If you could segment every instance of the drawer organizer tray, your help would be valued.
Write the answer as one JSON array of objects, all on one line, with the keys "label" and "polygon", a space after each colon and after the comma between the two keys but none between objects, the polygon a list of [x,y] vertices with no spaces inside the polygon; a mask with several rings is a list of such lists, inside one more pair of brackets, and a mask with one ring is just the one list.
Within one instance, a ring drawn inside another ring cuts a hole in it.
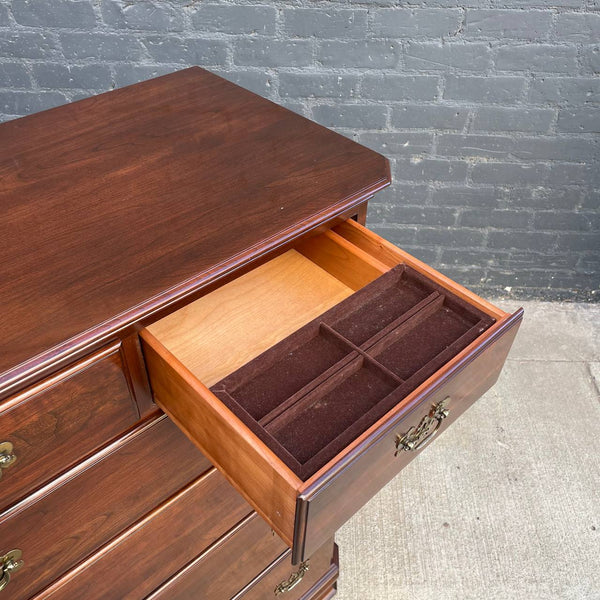
[{"label": "drawer organizer tray", "polygon": [[424,277],[407,265],[398,265],[222,380],[209,389],[302,479],[307,479],[345,447],[490,326],[495,320]]},{"label": "drawer organizer tray", "polygon": [[347,520],[496,381],[520,323],[523,311],[507,314],[351,220],[297,243],[295,247],[234,279],[139,332],[155,400],[291,548],[294,565],[308,558]]}]

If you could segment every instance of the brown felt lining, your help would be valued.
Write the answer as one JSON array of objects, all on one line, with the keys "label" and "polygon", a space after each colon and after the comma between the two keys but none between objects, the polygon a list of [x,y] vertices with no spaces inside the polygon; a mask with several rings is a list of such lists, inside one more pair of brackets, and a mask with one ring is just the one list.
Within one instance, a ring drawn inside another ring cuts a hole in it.
[{"label": "brown felt lining", "polygon": [[303,480],[307,479],[395,405],[476,338],[494,322],[492,318],[405,265],[400,264],[214,385],[210,390],[247,425]]}]

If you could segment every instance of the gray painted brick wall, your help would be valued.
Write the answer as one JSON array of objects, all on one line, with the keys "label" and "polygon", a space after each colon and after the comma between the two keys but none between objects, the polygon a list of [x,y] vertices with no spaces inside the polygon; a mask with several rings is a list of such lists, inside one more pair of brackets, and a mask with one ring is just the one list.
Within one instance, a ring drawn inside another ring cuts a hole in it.
[{"label": "gray painted brick wall", "polygon": [[372,200],[368,226],[461,282],[483,293],[556,299],[598,300],[600,251],[600,143],[600,4],[595,0],[419,0],[410,3],[397,0],[266,1],[122,0],[0,0],[0,120],[10,119],[195,64],[201,65],[389,156],[395,184]]}]

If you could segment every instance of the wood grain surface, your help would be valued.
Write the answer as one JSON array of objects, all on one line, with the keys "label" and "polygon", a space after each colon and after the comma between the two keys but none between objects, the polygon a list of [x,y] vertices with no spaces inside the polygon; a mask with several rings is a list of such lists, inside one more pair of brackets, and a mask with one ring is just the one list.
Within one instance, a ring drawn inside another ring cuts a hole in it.
[{"label": "wood grain surface", "polygon": [[133,425],[138,419],[138,412],[126,380],[120,345],[115,344],[0,404],[0,441],[12,442],[17,461],[3,472],[0,482],[0,511],[68,468]]},{"label": "wood grain surface", "polygon": [[23,551],[24,566],[11,579],[6,596],[14,600],[25,600],[63,574],[210,467],[208,462],[170,421],[163,416],[142,425],[126,438],[125,443],[118,444],[104,452],[100,461],[96,459],[57,488],[30,503],[0,515],[0,538],[3,552],[17,547]]},{"label": "wood grain surface", "polygon": [[0,389],[84,345],[113,336],[117,331],[267,251],[272,250],[356,206],[390,182],[388,161],[378,154],[200,68],[195,67],[0,125],[0,234],[0,289],[3,350],[0,354]]},{"label": "wood grain surface", "polygon": [[115,598],[122,600],[135,600],[145,597],[161,584],[212,544],[251,512],[251,508],[215,469],[212,469],[149,514],[55,584],[37,596],[35,600],[71,600],[75,599],[100,600]]}]

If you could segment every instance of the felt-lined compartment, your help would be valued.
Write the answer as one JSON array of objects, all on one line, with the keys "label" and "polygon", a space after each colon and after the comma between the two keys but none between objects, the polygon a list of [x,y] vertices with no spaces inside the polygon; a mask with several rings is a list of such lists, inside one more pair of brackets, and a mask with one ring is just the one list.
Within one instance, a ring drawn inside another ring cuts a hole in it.
[{"label": "felt-lined compartment", "polygon": [[477,337],[494,322],[492,318],[405,265],[398,265],[213,386],[211,390],[241,419],[303,480],[307,479],[401,400]]}]

